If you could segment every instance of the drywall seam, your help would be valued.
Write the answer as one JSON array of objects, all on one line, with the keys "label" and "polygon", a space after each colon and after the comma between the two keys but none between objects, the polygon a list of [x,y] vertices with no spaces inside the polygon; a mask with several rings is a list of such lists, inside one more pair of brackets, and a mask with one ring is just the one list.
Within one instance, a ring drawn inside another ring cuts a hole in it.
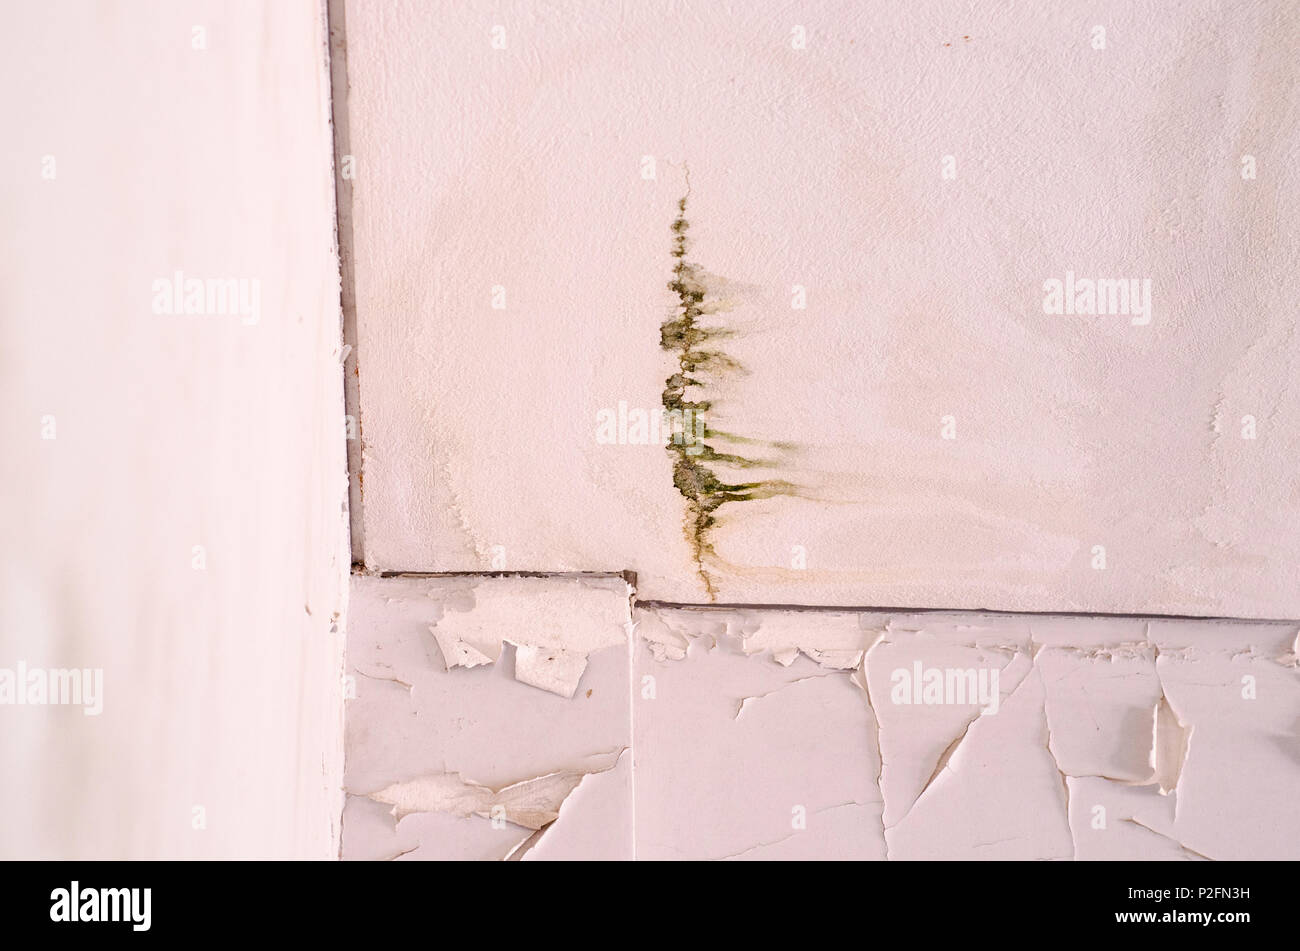
[{"label": "drywall seam", "polygon": [[632,777],[628,785],[628,807],[632,813],[632,861],[637,861],[637,659],[637,622],[634,618],[634,602],[636,602],[636,588],[629,583],[628,588],[628,754],[628,771]]},{"label": "drywall seam", "polygon": [[333,144],[334,196],[342,323],[342,367],[344,386],[345,437],[348,483],[348,512],[351,558],[353,565],[364,563],[363,488],[363,445],[359,371],[352,208],[353,200],[352,177],[351,131],[348,107],[348,83],[345,0],[322,0],[322,14],[325,21]]},{"label": "drywall seam", "polygon": [[[958,614],[989,619],[1022,617],[1032,618],[1150,620],[1217,622],[1244,625],[1300,624],[1300,618],[1263,618],[1208,615],[1184,615],[1132,613],[1020,611],[1000,609],[936,607],[816,605],[785,603],[741,602],[675,602],[656,599],[637,599],[636,606],[645,610],[663,609],[744,610],[821,613],[871,613],[909,615],[936,614]],[[535,576],[566,577],[567,573],[539,573]],[[408,576],[407,572],[386,572],[384,576]],[[449,572],[438,575],[420,575],[425,576],[456,576],[466,573]],[[1300,653],[1300,636],[1295,649]]]},{"label": "drywall seam", "polygon": [[[632,607],[644,610],[671,609],[711,611],[739,610],[850,614],[889,614],[902,615],[957,614],[991,620],[999,618],[1041,618],[1155,621],[1188,621],[1262,626],[1282,624],[1300,625],[1300,618],[1264,618],[1215,615],[1189,615],[1133,613],[1020,611],[997,609],[854,605],[818,605],[765,602],[678,602],[636,598],[637,571],[630,569],[593,569],[580,571],[500,570],[431,572],[388,569],[373,569],[354,563],[352,574],[385,578],[530,578],[549,579],[622,577],[632,588]],[[1300,655],[1300,633],[1293,652]]]},{"label": "drywall seam", "polygon": [[[468,572],[430,572],[377,570],[358,566],[353,569],[353,575],[381,578],[435,579],[440,578],[456,579],[461,578],[469,579],[482,578],[526,578],[564,580],[569,579],[609,579],[618,578],[626,581],[631,585],[635,585],[635,572],[623,571],[595,570],[564,572],[519,571],[492,570]],[[712,607],[712,605],[699,605],[703,607]]]}]

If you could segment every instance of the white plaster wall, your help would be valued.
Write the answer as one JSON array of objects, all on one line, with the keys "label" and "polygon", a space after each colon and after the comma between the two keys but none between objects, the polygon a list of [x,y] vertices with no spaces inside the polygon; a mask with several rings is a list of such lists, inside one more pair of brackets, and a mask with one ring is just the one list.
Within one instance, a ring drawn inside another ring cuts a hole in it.
[{"label": "white plaster wall", "polygon": [[[336,854],[341,772],[341,654],[348,565],[340,345],[325,28],[321,4],[308,0],[266,2],[58,2],[9,5],[0,39],[0,122],[6,146],[0,153],[0,329],[5,542],[0,559],[0,664],[103,668],[103,713],[90,717],[73,707],[0,705],[0,857],[327,857]],[[260,280],[260,318],[166,315],[152,310],[152,281],[179,269],[194,277]],[[42,439],[45,416],[54,416],[55,439]],[[41,177],[46,155],[55,157],[55,178]],[[195,568],[195,545],[203,546],[205,567]],[[195,806],[204,809],[205,828],[195,828]]]},{"label": "white plaster wall", "polygon": [[[1282,618],[1299,616],[1300,490],[1291,461],[1300,442],[1294,274],[1300,257],[1294,52],[1300,28],[1296,5],[1282,0],[960,3],[945,0],[716,3],[482,2],[450,4],[347,0],[351,141],[357,164],[354,208],[367,566],[403,570],[636,570],[641,598],[707,601],[706,570],[719,602],[884,605]],[[670,227],[689,185],[689,260],[711,274],[722,352],[747,370],[705,374],[709,426],[751,441],[709,443],[765,464],[717,470],[723,482],[789,481],[792,491],[717,508],[704,564],[693,563],[670,454],[628,432],[602,439],[601,412],[655,410],[675,361],[660,348],[660,324],[674,313]],[[1044,282],[1068,275],[1151,280],[1150,318],[1044,314]]]}]

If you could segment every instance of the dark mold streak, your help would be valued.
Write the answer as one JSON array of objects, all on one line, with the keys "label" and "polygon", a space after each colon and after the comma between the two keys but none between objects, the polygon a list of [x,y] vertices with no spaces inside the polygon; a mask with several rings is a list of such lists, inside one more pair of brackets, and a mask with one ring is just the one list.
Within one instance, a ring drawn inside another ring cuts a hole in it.
[{"label": "dark mold streak", "polygon": [[739,469],[771,465],[764,460],[752,459],[733,452],[720,452],[703,439],[716,439],[743,444],[788,448],[784,445],[749,439],[717,430],[708,425],[709,399],[687,399],[687,387],[705,388],[723,374],[745,372],[742,365],[718,349],[715,342],[734,335],[731,329],[705,326],[702,320],[705,316],[730,309],[730,302],[709,290],[709,274],[687,260],[689,222],[685,218],[687,197],[678,202],[678,215],[672,224],[673,280],[667,285],[679,298],[673,316],[661,325],[660,347],[677,355],[679,369],[667,378],[661,401],[666,413],[695,422],[697,441],[673,438],[666,448],[673,457],[673,483],[686,502],[685,532],[698,573],[711,601],[716,600],[716,589],[705,563],[719,561],[708,535],[717,522],[717,511],[725,504],[788,494],[794,486],[779,480],[728,482],[711,468],[709,463]]}]

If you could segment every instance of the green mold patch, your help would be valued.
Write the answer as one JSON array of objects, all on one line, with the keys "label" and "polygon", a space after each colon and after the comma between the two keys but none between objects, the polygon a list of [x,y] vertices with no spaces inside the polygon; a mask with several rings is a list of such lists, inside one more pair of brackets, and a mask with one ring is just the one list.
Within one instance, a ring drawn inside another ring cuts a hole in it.
[{"label": "green mold patch", "polygon": [[[708,273],[687,259],[689,223],[685,217],[687,201],[685,196],[678,202],[678,214],[672,225],[673,280],[667,285],[678,299],[673,315],[660,326],[660,347],[676,355],[678,370],[667,378],[661,401],[665,412],[676,419],[695,420],[694,438],[673,438],[666,447],[672,458],[673,484],[686,502],[684,530],[697,571],[711,601],[716,599],[717,590],[708,568],[720,562],[709,537],[718,520],[718,512],[724,505],[797,493],[794,484],[781,480],[732,481],[737,477],[720,475],[712,465],[734,470],[772,467],[772,461],[747,456],[737,451],[720,451],[715,445],[718,441],[739,446],[757,446],[785,450],[790,445],[767,442],[717,430],[708,425],[707,418],[712,405],[706,394],[719,388],[728,376],[745,372],[742,365],[723,351],[719,342],[735,335],[734,330],[711,323],[706,319],[732,309],[735,303],[719,291]],[[692,426],[685,425],[684,434],[691,434]]]}]

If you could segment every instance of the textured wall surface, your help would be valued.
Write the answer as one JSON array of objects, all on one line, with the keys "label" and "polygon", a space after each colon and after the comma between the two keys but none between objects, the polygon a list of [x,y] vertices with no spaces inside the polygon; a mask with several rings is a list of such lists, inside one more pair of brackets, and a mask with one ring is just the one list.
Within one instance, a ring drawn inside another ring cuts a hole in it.
[{"label": "textured wall surface", "polygon": [[[347,2],[362,421],[367,565],[396,570],[636,570],[642,596],[664,600],[1048,610],[1283,618],[1300,617],[1300,491],[1292,462],[1299,442],[1294,277],[1300,258],[1300,190],[1294,60],[1300,17],[1291,2],[989,3],[677,4]],[[713,431],[706,468],[733,491],[698,538],[670,455],[637,428],[658,411],[681,354],[661,346],[661,324],[681,315],[671,230],[686,192],[686,261],[703,296],[697,368],[685,393]],[[1090,315],[1084,280],[1137,281],[1134,299]],[[1062,313],[1049,313],[1050,280],[1061,282]]]},{"label": "textured wall surface", "polygon": [[[348,565],[339,310],[325,34],[322,8],[316,2],[107,3],[8,4],[0,45],[4,147],[0,152],[0,308],[4,355],[1,470],[8,501],[0,580],[0,855],[7,858],[326,857],[336,853],[342,753],[342,629]],[[91,704],[19,705],[4,681],[20,667],[100,671],[102,690]],[[234,280],[235,297],[206,296],[212,279]],[[182,272],[180,300],[166,299],[176,271]]]}]

